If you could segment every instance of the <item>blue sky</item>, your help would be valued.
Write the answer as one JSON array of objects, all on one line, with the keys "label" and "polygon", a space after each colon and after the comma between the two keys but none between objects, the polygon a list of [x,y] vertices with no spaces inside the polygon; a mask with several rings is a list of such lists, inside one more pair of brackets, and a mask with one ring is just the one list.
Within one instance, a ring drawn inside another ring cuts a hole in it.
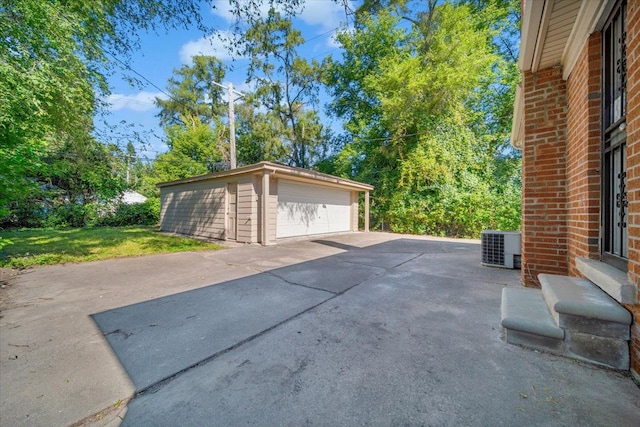
[{"label": "blue sky", "polygon": [[[100,122],[105,119],[110,125],[116,125],[119,130],[115,133],[109,133],[111,141],[126,147],[127,138],[119,135],[128,133],[133,130],[147,134],[151,132],[158,136],[146,136],[148,144],[145,148],[136,142],[136,149],[140,157],[154,158],[158,154],[167,150],[162,131],[158,125],[157,110],[153,101],[156,96],[165,98],[166,84],[174,69],[191,62],[191,57],[200,54],[216,56],[228,65],[233,65],[234,70],[228,70],[223,84],[231,83],[239,90],[249,90],[246,81],[247,61],[242,59],[232,61],[222,43],[214,34],[205,36],[195,28],[191,30],[174,30],[166,34],[141,34],[141,49],[135,52],[130,64],[131,68],[153,84],[146,84],[141,88],[133,87],[122,78],[122,73],[115,73],[109,80],[112,92],[108,99],[110,114],[104,118],[96,119],[97,130],[103,132],[105,128]],[[306,41],[299,52],[304,58],[320,60],[330,54],[337,55],[341,51],[332,36],[345,20],[344,8],[332,0],[306,0],[303,11],[294,22],[294,26],[301,31]],[[203,6],[202,12],[204,20],[219,31],[229,31],[234,21],[228,10],[228,0],[215,0],[213,9],[209,4]],[[339,129],[339,124],[329,123],[325,117],[325,124],[334,129]],[[127,126],[120,123],[126,120]]]}]

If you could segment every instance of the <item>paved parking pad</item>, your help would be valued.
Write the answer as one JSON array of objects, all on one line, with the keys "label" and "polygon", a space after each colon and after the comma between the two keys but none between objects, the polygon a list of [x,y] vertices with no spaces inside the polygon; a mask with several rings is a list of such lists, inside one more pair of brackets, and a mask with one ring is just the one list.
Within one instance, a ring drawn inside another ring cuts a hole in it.
[{"label": "paved parking pad", "polygon": [[520,287],[520,272],[480,266],[480,242],[382,233],[347,233],[308,240],[290,239],[270,247],[237,245],[225,251],[172,254],[32,269],[9,287],[12,302],[0,317],[0,425],[33,426],[59,425],[132,426],[213,425],[217,426],[328,425],[360,426],[419,425],[545,425],[549,426],[640,425],[640,390],[626,374],[505,344],[500,325],[500,297],[504,286]]},{"label": "paved parking pad", "polygon": [[368,266],[373,266],[383,268],[393,268],[403,264],[408,261],[420,255],[420,253],[406,252],[395,253],[391,252],[369,252],[365,250],[355,250],[353,251],[338,255],[340,259],[346,262]]},{"label": "paved parking pad", "polygon": [[[564,359],[508,346],[500,339],[498,306],[502,285],[477,283],[397,270],[391,270],[362,284],[228,353],[169,382],[154,394],[143,394],[130,403],[123,426],[197,425],[208,419],[211,425],[230,426],[261,425],[478,425],[635,425],[640,416],[640,391],[627,377]],[[451,289],[473,293],[477,286],[492,288],[493,296],[480,301],[458,302],[436,297],[441,291]],[[617,392],[601,394],[602,388],[613,388]]]},{"label": "paved parking pad", "polygon": [[262,273],[256,275],[103,312],[92,316],[130,377],[138,391],[146,388],[276,325],[284,320],[296,315],[332,297],[332,293],[300,286],[293,286],[270,274]]},{"label": "paved parking pad", "polygon": [[[427,274],[458,279],[471,280],[475,282],[492,283],[505,283],[505,270],[500,268],[490,267],[483,268],[479,264],[479,253],[461,248],[448,253],[435,253],[423,254],[404,265],[405,270]],[[457,261],[454,267],[447,261],[451,259],[454,253]]]},{"label": "paved parking pad", "polygon": [[335,293],[340,293],[385,271],[384,269],[368,265],[364,265],[342,261],[346,258],[341,254],[329,258],[312,261],[277,269],[270,272],[272,274],[294,284],[320,289]]}]

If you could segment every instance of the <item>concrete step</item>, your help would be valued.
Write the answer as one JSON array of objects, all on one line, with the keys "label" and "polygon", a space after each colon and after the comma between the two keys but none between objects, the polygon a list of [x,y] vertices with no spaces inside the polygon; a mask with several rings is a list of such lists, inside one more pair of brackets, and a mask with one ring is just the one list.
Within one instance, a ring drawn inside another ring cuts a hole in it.
[{"label": "concrete step", "polygon": [[540,274],[538,278],[542,286],[542,293],[553,316],[558,326],[566,330],[568,329],[601,337],[613,338],[623,340],[629,340],[630,328],[632,320],[631,314],[608,295],[587,279],[549,274]]},{"label": "concrete step", "polygon": [[557,325],[564,330],[564,352],[566,356],[617,369],[629,370],[629,351],[630,327],[632,320],[631,314],[608,295],[590,281],[580,278],[547,274],[540,274],[538,278],[542,286],[542,294],[551,313]]},{"label": "concrete step", "polygon": [[538,290],[522,288],[503,288],[502,294],[501,323],[505,330],[507,343],[563,354],[563,346],[564,330],[557,326],[541,294]]}]

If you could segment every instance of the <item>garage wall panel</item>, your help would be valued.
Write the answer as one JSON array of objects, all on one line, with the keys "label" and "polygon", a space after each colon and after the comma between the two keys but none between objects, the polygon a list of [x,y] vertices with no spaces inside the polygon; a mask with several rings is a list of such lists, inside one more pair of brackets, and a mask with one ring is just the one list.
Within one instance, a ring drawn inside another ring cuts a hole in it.
[{"label": "garage wall panel", "polygon": [[252,176],[244,177],[238,180],[238,197],[237,226],[238,232],[237,241],[249,243],[258,241],[258,209],[256,183],[256,179]]},{"label": "garage wall panel", "polygon": [[226,192],[224,183],[201,182],[186,185],[179,187],[161,188],[161,216],[160,229],[164,231],[219,239],[224,238],[225,226],[225,200]]}]

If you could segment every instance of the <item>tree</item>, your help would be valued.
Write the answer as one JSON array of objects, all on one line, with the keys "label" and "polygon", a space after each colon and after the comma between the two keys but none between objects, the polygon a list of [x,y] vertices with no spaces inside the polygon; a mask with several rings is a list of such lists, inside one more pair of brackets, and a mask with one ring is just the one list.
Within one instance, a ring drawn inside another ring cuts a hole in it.
[{"label": "tree", "polygon": [[0,188],[0,218],[10,214],[9,207],[26,198],[41,187],[33,175],[43,176],[43,157],[52,156],[52,144],[64,145],[74,138],[78,141],[87,140],[92,127],[86,125],[101,106],[98,100],[108,93],[106,76],[124,63],[124,69],[132,51],[139,47],[139,31],[189,26],[193,21],[203,29],[198,2],[189,0],[169,0],[160,3],[154,0],[107,0],[89,3],[83,0],[53,1],[29,0],[5,0],[0,7],[0,113],[0,178],[4,184]]},{"label": "tree", "polygon": [[226,104],[222,102],[222,88],[212,83],[213,81],[220,82],[224,77],[225,72],[221,61],[211,56],[195,56],[192,65],[184,65],[174,71],[174,75],[169,79],[168,90],[169,100],[156,99],[156,103],[161,109],[159,116],[167,138],[168,152],[160,155],[156,158],[143,186],[147,194],[157,194],[155,186],[158,182],[169,181],[214,171],[214,164],[228,158],[227,139],[228,132],[221,119],[226,111]]},{"label": "tree", "polygon": [[259,106],[254,105],[253,94],[246,94],[243,103],[237,105],[235,112],[236,116],[237,150],[237,159],[239,164],[251,164],[263,161],[268,161],[286,163],[288,160],[288,152],[283,140],[280,136],[280,132],[273,130],[280,128],[280,122],[277,116],[272,112],[261,111]]},{"label": "tree", "polygon": [[[499,160],[505,157],[506,133],[501,120],[499,124],[491,101],[500,100],[502,112],[508,110],[503,104],[513,92],[515,80],[507,60],[494,45],[497,24],[506,14],[484,12],[471,3],[427,2],[426,9],[409,8],[406,1],[365,2],[356,12],[355,30],[338,35],[345,51],[341,61],[327,60],[324,65],[326,82],[334,98],[329,108],[335,116],[344,119],[349,138],[341,152],[334,156],[337,165],[328,169],[375,185],[373,208],[374,226],[384,223],[394,231],[457,235],[478,235],[483,227],[519,225],[517,182],[508,177],[502,180],[507,186],[494,185],[496,174],[517,171],[498,168]],[[503,87],[505,96],[495,96],[495,87]],[[506,203],[509,210],[497,209],[494,205]],[[496,8],[505,2],[486,1]]]},{"label": "tree", "polygon": [[147,196],[158,195],[155,185],[160,182],[170,181],[213,172],[215,163],[222,161],[222,152],[219,147],[219,136],[214,133],[209,125],[200,122],[196,117],[188,127],[175,124],[165,127],[165,131],[169,148],[168,152],[160,155],[155,159],[148,175],[144,177],[143,191]]},{"label": "tree", "polygon": [[43,170],[47,173],[40,177],[40,182],[46,182],[52,186],[53,191],[46,193],[47,198],[57,193],[59,202],[63,203],[84,205],[93,202],[110,200],[119,195],[126,187],[126,182],[122,171],[124,164],[121,154],[121,150],[116,146],[108,147],[89,137],[85,139],[68,139],[43,159],[48,166]]},{"label": "tree", "polygon": [[300,32],[292,27],[291,20],[283,16],[272,7],[266,17],[260,17],[254,20],[244,36],[245,42],[244,54],[250,58],[250,63],[247,81],[256,84],[255,98],[268,112],[260,116],[267,135],[262,136],[270,140],[277,138],[281,140],[285,150],[287,163],[293,166],[307,168],[311,166],[318,152],[317,148],[323,145],[325,135],[317,112],[310,107],[317,104],[319,85],[319,64],[315,61],[308,62],[298,54],[298,48],[304,41]]},{"label": "tree", "polygon": [[211,56],[193,56],[193,65],[183,65],[180,69],[174,70],[174,76],[169,79],[168,86],[169,99],[156,98],[156,103],[161,109],[159,114],[161,126],[179,124],[190,125],[182,121],[198,118],[201,123],[208,124],[217,120],[226,110],[226,104],[222,102],[224,89],[212,82],[220,83],[224,79],[225,73],[224,66],[220,60]]}]

